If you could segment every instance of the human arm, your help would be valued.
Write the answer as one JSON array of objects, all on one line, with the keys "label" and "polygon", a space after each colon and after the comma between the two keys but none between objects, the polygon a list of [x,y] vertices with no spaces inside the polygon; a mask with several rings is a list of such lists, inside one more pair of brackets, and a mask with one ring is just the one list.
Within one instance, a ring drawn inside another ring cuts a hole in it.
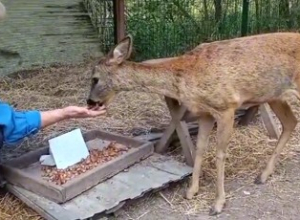
[{"label": "human arm", "polygon": [[42,112],[41,113],[41,128],[44,128],[51,125],[63,120],[68,119],[75,118],[79,118],[96,117],[101,115],[105,113],[105,112],[104,108],[100,108],[99,110],[91,110],[87,108],[74,106],[69,106],[69,107]]},{"label": "human arm", "polygon": [[41,121],[40,112],[35,110],[31,111],[15,111],[12,106],[6,103],[0,102],[0,125],[2,128],[4,143],[7,143],[8,145],[12,144],[13,145],[17,143],[22,139],[27,136],[29,136],[32,134],[36,134],[39,130],[41,125]]},{"label": "human arm", "polygon": [[11,106],[6,103],[0,102],[0,125],[2,128],[4,143],[10,145],[14,145],[26,137],[36,134],[40,130],[46,127],[66,119],[75,118],[95,117],[101,115],[105,113],[105,109],[95,110],[89,110],[83,107],[71,106],[65,108],[47,111],[42,112],[37,110],[25,111],[20,111],[14,110]]}]

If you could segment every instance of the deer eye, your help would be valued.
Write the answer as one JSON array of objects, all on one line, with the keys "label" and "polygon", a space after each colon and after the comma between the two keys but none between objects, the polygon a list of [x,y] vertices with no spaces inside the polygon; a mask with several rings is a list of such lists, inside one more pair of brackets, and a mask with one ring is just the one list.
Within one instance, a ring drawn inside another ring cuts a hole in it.
[{"label": "deer eye", "polygon": [[93,86],[94,85],[98,83],[99,79],[97,78],[93,78],[92,81]]}]

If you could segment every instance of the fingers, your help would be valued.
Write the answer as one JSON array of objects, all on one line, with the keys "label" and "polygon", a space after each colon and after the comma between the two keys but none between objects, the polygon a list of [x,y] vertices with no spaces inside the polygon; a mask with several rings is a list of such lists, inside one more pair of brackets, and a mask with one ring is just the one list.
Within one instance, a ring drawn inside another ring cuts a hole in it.
[{"label": "fingers", "polygon": [[67,107],[65,111],[66,111],[70,118],[81,118],[92,117],[96,117],[102,115],[106,113],[105,106],[103,106],[95,108],[90,109],[89,107],[88,107],[71,106]]},{"label": "fingers", "polygon": [[107,107],[103,106],[91,106],[93,107],[89,106],[87,107],[86,108],[86,109],[96,111],[103,110]]},{"label": "fingers", "polygon": [[106,110],[99,110],[101,111],[97,110],[98,111],[93,110],[89,110],[88,114],[89,116],[94,117],[102,115],[106,113]]}]

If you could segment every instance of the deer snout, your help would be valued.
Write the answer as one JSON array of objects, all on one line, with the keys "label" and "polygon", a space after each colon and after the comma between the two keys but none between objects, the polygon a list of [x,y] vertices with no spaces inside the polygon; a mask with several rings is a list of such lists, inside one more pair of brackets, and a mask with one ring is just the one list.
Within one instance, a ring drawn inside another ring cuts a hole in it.
[{"label": "deer snout", "polygon": [[94,106],[98,103],[89,98],[88,100],[87,98],[87,105],[90,106]]}]

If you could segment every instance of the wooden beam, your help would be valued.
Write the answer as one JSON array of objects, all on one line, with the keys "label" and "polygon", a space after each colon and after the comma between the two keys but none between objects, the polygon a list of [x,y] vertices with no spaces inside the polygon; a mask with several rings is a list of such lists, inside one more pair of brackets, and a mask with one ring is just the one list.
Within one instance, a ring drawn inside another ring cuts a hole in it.
[{"label": "wooden beam", "polygon": [[195,147],[192,141],[187,124],[185,121],[179,121],[176,127],[177,134],[179,138],[180,142],[182,146],[182,151],[185,157],[185,158],[187,165],[193,167],[194,163],[194,159],[195,155],[194,153],[195,151]]},{"label": "wooden beam", "polygon": [[125,18],[125,0],[115,0],[113,1],[114,15],[114,30],[115,44],[119,43],[125,36],[126,35]]},{"label": "wooden beam", "polygon": [[[165,131],[159,140],[155,145],[155,151],[159,153],[166,151],[171,141],[175,139],[177,135],[182,147],[182,151],[185,157],[186,162],[189,166],[193,166],[194,159],[194,155],[195,147],[192,141],[187,124],[187,122],[191,122],[197,119],[197,117],[188,111],[185,106],[179,105],[178,101],[171,98],[165,97],[166,102],[172,118],[171,122],[169,126]],[[243,125],[247,125],[259,109],[261,117],[270,137],[278,139],[279,135],[279,131],[277,126],[272,116],[271,111],[266,104],[259,106],[255,106],[248,109],[238,109],[235,115],[235,118],[243,117],[240,123]]]},{"label": "wooden beam", "polygon": [[241,121],[240,119],[239,124],[243,126],[247,126],[254,118],[254,117],[258,111],[259,107],[260,106],[253,106],[246,110],[246,114],[242,116]]},{"label": "wooden beam", "polygon": [[155,145],[155,152],[160,153],[164,153],[167,149],[168,147],[171,143],[173,139],[173,135],[176,130],[176,126],[174,122],[172,121],[169,125],[168,127],[164,132],[160,139]]},{"label": "wooden beam", "polygon": [[17,197],[22,201],[28,206],[34,210],[40,215],[44,218],[48,220],[58,220],[62,219],[67,220],[72,220],[77,219],[77,215],[71,211],[65,209],[61,206],[56,203],[39,196],[35,194],[20,187],[15,186],[10,184],[6,184],[6,189]]},{"label": "wooden beam", "polygon": [[263,121],[263,123],[269,134],[269,137],[274,139],[278,139],[280,135],[279,134],[279,130],[273,117],[272,116],[271,110],[267,103],[259,106],[259,110]]},{"label": "wooden beam", "polygon": [[174,132],[175,134],[177,121],[179,122],[184,116],[186,113],[186,108],[182,106],[179,110],[178,103],[176,100],[172,100],[171,98],[165,97],[165,100],[168,106],[172,106],[172,108],[169,108],[170,113],[172,118],[171,122],[168,127],[163,134],[163,135],[160,140],[155,146],[155,150],[157,153],[161,153],[165,152],[171,142],[173,138],[173,136]]},{"label": "wooden beam", "polygon": [[164,133],[162,138],[160,140],[155,146],[156,152],[162,152],[166,150],[172,140],[175,130],[179,138],[182,148],[183,153],[185,157],[187,165],[192,166],[193,166],[194,160],[193,155],[194,157],[194,148],[195,148],[190,135],[186,121],[184,119],[185,116],[188,112],[186,108],[186,107],[179,105],[178,101],[167,97],[165,97],[166,102],[172,118],[172,120],[169,126]]}]

